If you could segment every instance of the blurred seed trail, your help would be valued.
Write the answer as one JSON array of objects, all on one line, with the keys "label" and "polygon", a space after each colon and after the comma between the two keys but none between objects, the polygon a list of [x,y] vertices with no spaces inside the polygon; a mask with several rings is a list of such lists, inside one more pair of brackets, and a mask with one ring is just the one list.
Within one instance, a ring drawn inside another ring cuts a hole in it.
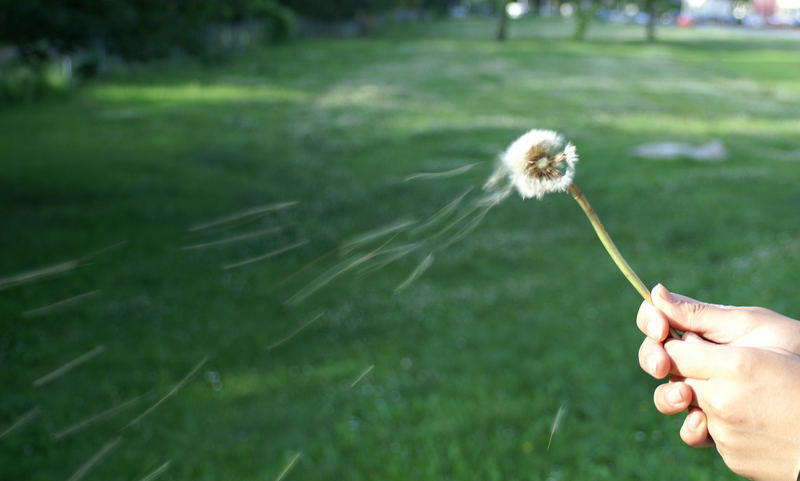
[{"label": "blurred seed trail", "polygon": [[420,263],[414,270],[408,278],[395,288],[394,292],[397,293],[407,288],[429,268],[432,264],[434,260],[433,254],[429,253]]},{"label": "blurred seed trail", "polygon": [[457,233],[445,242],[441,247],[445,248],[455,243],[460,240],[471,232],[476,228],[477,228],[493,206],[489,206],[485,207],[483,211],[479,213],[473,218]]},{"label": "blurred seed trail", "polygon": [[41,414],[41,409],[37,406],[27,412],[16,421],[9,427],[0,433],[0,439],[17,430],[23,427],[32,421],[36,418]]},{"label": "blurred seed trail", "polygon": [[111,417],[138,404],[141,400],[141,396],[136,397],[123,402],[111,408],[94,415],[57,432],[52,436],[54,440],[58,440],[75,432],[79,431],[88,426],[94,423]]},{"label": "blurred seed trail", "polygon": [[308,321],[293,331],[285,337],[268,346],[266,350],[271,350],[287,342],[293,338],[303,330],[323,316],[325,312],[319,312],[313,317]]},{"label": "blurred seed trail", "polygon": [[238,235],[225,238],[214,241],[180,247],[180,250],[193,250],[219,246],[243,241],[252,239],[278,232],[282,229],[280,226]]},{"label": "blurred seed trail", "polygon": [[204,357],[175,385],[164,396],[121,429],[126,429],[136,424],[184,387],[189,381],[200,369],[208,360],[208,356]]},{"label": "blurred seed trail", "polygon": [[67,481],[77,481],[81,479],[100,461],[112,450],[116,447],[123,438],[118,437],[107,443],[78,469]]},{"label": "blurred seed trail", "polygon": [[273,291],[282,285],[286,284],[286,283],[295,278],[304,272],[324,259],[330,256],[336,252],[336,248],[311,261],[307,263],[294,272],[277,283],[270,289],[267,291],[269,292]]},{"label": "blurred seed trail", "polygon": [[452,213],[460,204],[463,200],[473,189],[473,187],[471,187],[443,207],[422,224],[412,229],[411,234],[414,235],[424,231],[430,227],[438,223]]},{"label": "blurred seed trail", "polygon": [[111,245],[92,252],[82,257],[61,262],[41,268],[20,273],[0,279],[0,291],[9,288],[33,282],[45,278],[65,273],[71,271],[87,260],[123,245],[127,242],[123,241]]},{"label": "blurred seed trail", "polygon": [[28,318],[42,315],[78,304],[83,301],[101,292],[100,290],[95,290],[75,296],[44,306],[26,311],[22,313],[22,317]]},{"label": "blurred seed trail", "polygon": [[37,379],[33,383],[33,387],[39,387],[54,380],[76,367],[88,361],[101,353],[105,350],[105,345],[99,345],[91,350],[64,364],[48,374]]},{"label": "blurred seed trail", "polygon": [[298,460],[300,458],[301,454],[299,451],[292,459],[289,463],[277,477],[274,481],[281,481],[290,471]]},{"label": "blurred seed trail", "polygon": [[554,435],[560,426],[562,421],[565,410],[563,405],[559,407],[559,408],[554,419],[551,429],[550,437],[548,443],[547,447],[547,451],[549,451]]},{"label": "blurred seed trail", "polygon": [[0,278],[0,290],[32,282],[47,277],[53,276],[71,271],[79,265],[79,260],[70,260],[38,269],[25,272],[4,278]]},{"label": "blurred seed trail", "polygon": [[350,384],[349,389],[351,389],[356,386],[359,382],[373,370],[374,366],[375,365],[370,365]]},{"label": "blurred seed trail", "polygon": [[404,178],[404,182],[419,179],[427,179],[446,178],[456,176],[465,173],[482,162],[477,162],[469,164],[451,170],[440,172],[423,172],[412,174]]},{"label": "blurred seed trail", "polygon": [[361,269],[358,273],[359,276],[367,275],[377,271],[416,250],[425,244],[423,242],[415,242],[415,243],[398,246],[394,248],[384,250],[381,254],[385,258],[371,265],[367,265]]},{"label": "blurred seed trail", "polygon": [[309,240],[303,240],[298,242],[270,252],[265,254],[221,266],[221,270],[228,270],[247,265],[273,257],[308,244]]},{"label": "blurred seed trail", "polygon": [[298,204],[298,201],[288,201],[248,208],[210,221],[200,223],[190,227],[188,232],[194,232],[249,218],[262,216],[268,213],[284,209]]},{"label": "blurred seed trail", "polygon": [[474,205],[467,210],[467,211],[434,234],[429,239],[435,239],[442,235],[462,222],[475,212],[481,206],[477,205]]},{"label": "blurred seed trail", "polygon": [[140,481],[152,481],[158,478],[162,474],[169,468],[171,464],[171,460],[167,461],[150,473],[141,478]]},{"label": "blurred seed trail", "polygon": [[398,234],[395,234],[377,248],[368,253],[358,257],[353,260],[346,260],[330,269],[319,276],[287,300],[285,304],[289,306],[297,305],[323,287],[339,276],[373,258],[381,252]]},{"label": "blurred seed trail", "polygon": [[360,246],[371,241],[381,238],[385,236],[405,229],[417,222],[416,219],[406,218],[389,225],[370,231],[364,233],[357,236],[351,240],[347,241],[340,246],[340,250],[344,255],[354,250]]}]

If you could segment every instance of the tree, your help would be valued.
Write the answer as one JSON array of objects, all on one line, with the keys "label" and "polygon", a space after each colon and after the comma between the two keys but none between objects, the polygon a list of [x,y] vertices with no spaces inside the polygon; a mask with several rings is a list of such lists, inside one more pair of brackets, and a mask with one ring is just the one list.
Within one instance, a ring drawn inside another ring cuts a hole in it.
[{"label": "tree", "polygon": [[508,4],[512,2],[512,0],[499,0],[496,4],[498,10],[498,26],[496,31],[495,38],[498,41],[505,41],[507,38],[507,34],[509,18],[508,14],[507,9]]},{"label": "tree", "polygon": [[584,40],[591,20],[595,14],[595,4],[594,0],[576,0],[573,14],[574,14],[575,21],[573,35],[573,39],[580,41]]}]

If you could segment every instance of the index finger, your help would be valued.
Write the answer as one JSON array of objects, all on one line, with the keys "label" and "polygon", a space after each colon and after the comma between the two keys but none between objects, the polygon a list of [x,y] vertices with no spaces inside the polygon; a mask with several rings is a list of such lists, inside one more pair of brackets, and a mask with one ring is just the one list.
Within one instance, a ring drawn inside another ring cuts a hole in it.
[{"label": "index finger", "polygon": [[665,314],[652,305],[645,301],[643,301],[637,313],[637,326],[645,335],[654,340],[660,342],[664,340],[667,336],[669,328],[669,323]]}]

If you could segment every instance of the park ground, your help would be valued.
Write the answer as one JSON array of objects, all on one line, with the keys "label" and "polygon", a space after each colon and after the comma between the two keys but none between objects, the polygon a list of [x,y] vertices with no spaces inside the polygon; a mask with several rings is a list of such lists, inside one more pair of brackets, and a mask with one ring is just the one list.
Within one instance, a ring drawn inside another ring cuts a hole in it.
[{"label": "park ground", "polygon": [[[594,26],[586,43],[570,42],[568,25],[530,20],[512,23],[510,42],[491,42],[493,22],[470,20],[393,29],[373,39],[306,40],[247,54],[219,64],[132,67],[62,97],[0,110],[0,283],[0,367],[2,374],[0,432],[22,419],[17,428],[0,438],[0,478],[26,480],[139,480],[163,466],[162,480],[274,480],[289,466],[284,479],[395,480],[735,480],[712,450],[690,450],[677,438],[681,418],[660,416],[650,403],[655,382],[640,371],[636,355],[640,337],[633,320],[641,300],[613,266],[577,207],[565,194],[527,202],[514,197],[493,209],[473,231],[447,247],[437,237],[379,271],[367,260],[314,291],[302,290],[328,271],[355,263],[375,249],[414,245],[408,229],[342,253],[337,247],[365,232],[409,219],[424,220],[472,187],[452,219],[468,211],[499,150],[529,127],[562,130],[578,147],[581,158],[577,180],[646,284],[664,283],[675,291],[721,303],[764,305],[798,316],[800,128],[800,53],[795,41],[714,29],[662,30],[658,44],[643,43],[640,28]],[[705,142],[720,138],[730,157],[719,163],[636,159],[629,149],[653,141]],[[202,228],[209,220],[286,200],[298,204],[238,222]],[[404,180],[415,173],[450,171],[473,163],[462,175]],[[14,275],[56,265],[33,282],[10,282]],[[91,358],[58,376],[43,377],[86,352]],[[222,268],[294,245],[292,250],[239,267]],[[426,257],[430,266],[420,277],[397,289]],[[253,237],[237,237],[273,227],[281,230]],[[35,310],[88,292],[74,302]],[[65,435],[64,429],[87,420],[92,422]],[[228,244],[183,248],[233,238]]]}]

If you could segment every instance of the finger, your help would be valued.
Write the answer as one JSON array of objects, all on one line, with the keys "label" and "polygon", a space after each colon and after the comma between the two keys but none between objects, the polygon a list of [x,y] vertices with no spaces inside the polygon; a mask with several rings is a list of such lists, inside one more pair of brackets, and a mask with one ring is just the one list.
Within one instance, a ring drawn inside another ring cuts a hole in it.
[{"label": "finger", "polygon": [[721,346],[705,341],[696,341],[669,340],[664,344],[664,348],[671,361],[670,373],[685,377],[704,380],[709,379],[725,367],[727,358],[733,353],[724,350],[725,346]]},{"label": "finger", "polygon": [[657,387],[654,393],[654,403],[659,412],[667,415],[671,415],[679,413],[689,408],[693,397],[692,389],[685,382],[670,382]]},{"label": "finger", "polygon": [[702,302],[688,297],[669,292],[663,285],[659,284],[652,291],[653,305],[666,316],[670,325],[680,330],[696,332],[706,338],[715,342],[728,342],[746,329],[748,318],[735,308]]},{"label": "finger", "polygon": [[698,408],[692,408],[689,412],[680,430],[680,437],[687,445],[698,448],[707,447],[713,445],[713,441],[708,432],[707,425],[707,418],[704,412]]},{"label": "finger", "polygon": [[[688,386],[691,391],[691,400],[689,404],[690,407],[698,407],[698,403],[694,391],[693,387],[689,383],[690,381],[683,377],[676,375],[670,375],[669,380],[670,383],[684,383]],[[696,381],[699,382],[707,382],[705,381]]]},{"label": "finger", "polygon": [[668,332],[669,324],[666,315],[647,302],[642,302],[637,315],[637,326],[647,336],[657,341],[663,341],[666,337]]},{"label": "finger", "polygon": [[672,362],[668,356],[662,344],[648,337],[643,340],[638,355],[641,368],[650,375],[658,379],[664,378],[669,373]]}]

